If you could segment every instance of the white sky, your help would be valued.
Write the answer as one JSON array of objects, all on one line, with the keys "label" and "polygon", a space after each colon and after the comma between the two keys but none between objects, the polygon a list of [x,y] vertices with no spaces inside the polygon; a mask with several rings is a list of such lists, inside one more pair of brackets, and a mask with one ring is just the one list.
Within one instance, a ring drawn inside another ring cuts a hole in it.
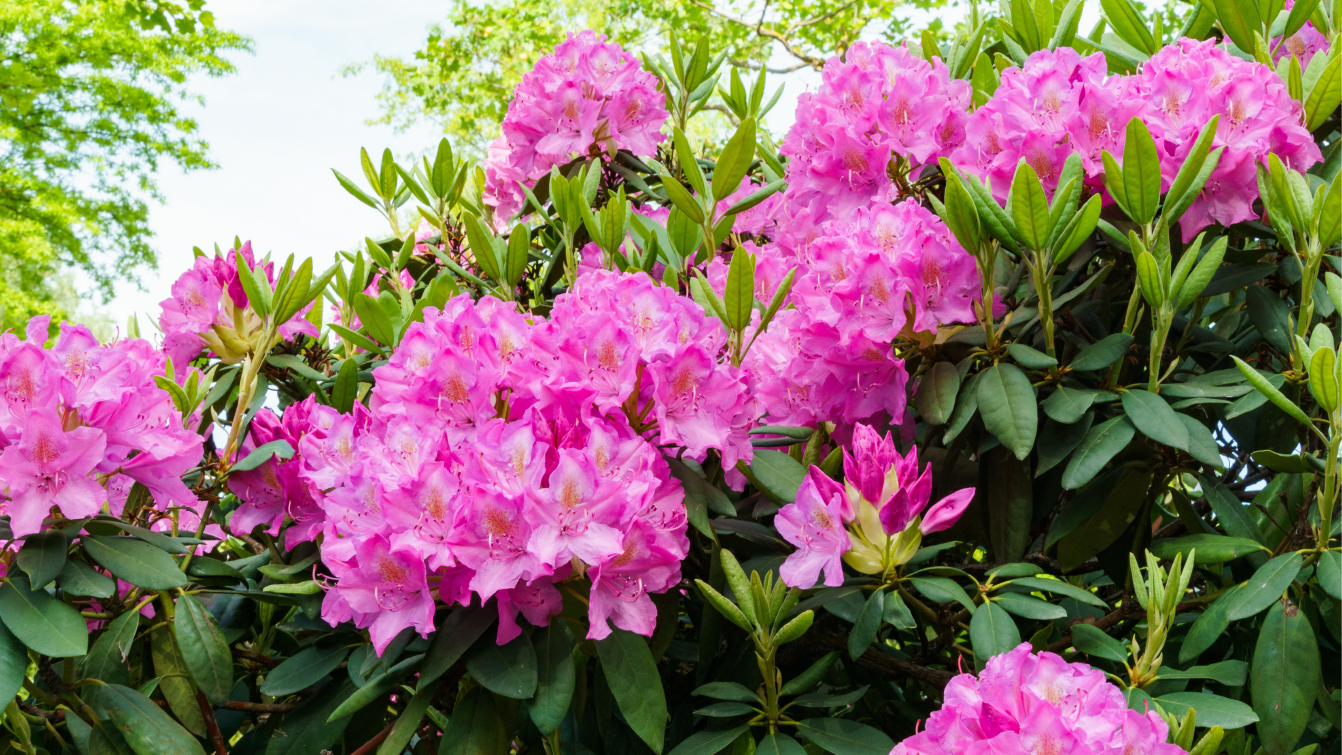
[{"label": "white sky", "polygon": [[437,130],[428,125],[398,135],[388,126],[367,126],[363,121],[378,114],[375,98],[382,82],[375,72],[344,79],[336,74],[343,65],[369,59],[374,53],[407,55],[424,42],[426,26],[445,16],[445,0],[215,0],[209,3],[219,26],[254,38],[255,55],[234,55],[237,73],[224,79],[198,79],[194,89],[205,97],[204,108],[192,108],[217,169],[186,174],[170,169],[159,176],[165,203],[152,207],[150,220],[160,260],[158,269],[140,273],[141,291],[132,283],[119,283],[116,297],[104,308],[119,326],[135,311],[146,336],[173,281],[192,263],[192,245],[210,252],[217,241],[226,250],[236,234],[280,260],[292,252],[300,259],[311,255],[318,272],[330,265],[335,249],[350,249],[366,235],[385,236],[386,227],[380,216],[348,195],[333,179],[331,167],[361,181],[358,152],[362,145],[376,158],[386,146],[398,155],[420,152],[437,144]]}]

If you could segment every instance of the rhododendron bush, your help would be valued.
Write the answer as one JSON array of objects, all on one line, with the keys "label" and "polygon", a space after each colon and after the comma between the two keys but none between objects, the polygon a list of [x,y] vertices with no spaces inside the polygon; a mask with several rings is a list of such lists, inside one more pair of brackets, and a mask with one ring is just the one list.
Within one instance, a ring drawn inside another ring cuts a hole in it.
[{"label": "rhododendron bush", "polygon": [[899,44],[860,40],[829,60],[782,129],[762,73],[727,72],[733,54],[669,39],[668,55],[638,55],[592,31],[575,32],[527,72],[481,165],[442,144],[417,163],[361,155],[363,179],[336,179],[389,223],[327,269],[242,239],[193,259],[148,327],[99,343],[86,328],[39,318],[0,339],[0,696],[7,696],[5,752],[138,753],[872,753],[876,755],[1277,754],[1338,751],[1342,577],[1337,505],[1342,422],[1337,325],[1342,299],[1338,6],[1225,0],[1149,17],[1127,0],[1104,0],[1100,25],[1082,34],[1079,1],[972,12],[963,31]]}]

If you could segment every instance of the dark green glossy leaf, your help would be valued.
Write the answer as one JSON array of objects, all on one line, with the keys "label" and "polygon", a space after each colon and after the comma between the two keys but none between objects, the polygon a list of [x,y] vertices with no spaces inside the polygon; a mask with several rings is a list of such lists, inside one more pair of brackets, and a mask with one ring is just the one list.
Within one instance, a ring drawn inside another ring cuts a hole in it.
[{"label": "dark green glossy leaf", "polygon": [[1125,416],[1119,416],[1091,428],[1074,452],[1063,474],[1062,483],[1064,489],[1077,489],[1084,485],[1097,475],[1107,463],[1130,443],[1135,433],[1135,428],[1130,420]]},{"label": "dark green glossy leaf", "polygon": [[1116,333],[1084,348],[1075,356],[1069,366],[1074,371],[1088,371],[1101,369],[1107,367],[1120,359],[1127,351],[1134,341],[1134,336],[1126,333]]},{"label": "dark green glossy leaf", "polygon": [[1047,421],[1038,442],[1038,462],[1035,472],[1036,478],[1061,462],[1078,447],[1092,426],[1094,415],[1088,412],[1079,421],[1068,424],[1060,424],[1052,419]]},{"label": "dark green glossy leaf", "polygon": [[1110,660],[1119,663],[1125,663],[1128,659],[1127,650],[1120,641],[1110,636],[1101,629],[1089,624],[1079,623],[1072,626],[1071,631],[1072,644],[1078,650],[1089,655]]},{"label": "dark green glossy leaf", "polygon": [[956,582],[946,577],[928,576],[930,577],[912,577],[910,580],[915,589],[929,599],[942,604],[957,602],[964,606],[971,611],[975,610],[974,603]]},{"label": "dark green glossy leaf", "polygon": [[757,450],[749,466],[751,471],[768,492],[780,501],[790,503],[794,501],[800,485],[807,471],[795,460],[788,455],[777,451],[767,450]]},{"label": "dark green glossy leaf", "polygon": [[910,610],[900,594],[892,591],[886,595],[883,621],[902,629],[912,629],[916,627],[916,622]]},{"label": "dark green glossy leaf", "polygon": [[1021,461],[1028,456],[1035,442],[1038,418],[1034,391],[1027,376],[1018,368],[1010,364],[1000,363],[991,367],[983,373],[977,384],[978,406],[986,429],[994,435]]},{"label": "dark green glossy leaf", "polygon": [[1048,369],[1057,365],[1057,360],[1044,353],[1023,344],[1013,343],[1006,346],[1008,351],[1017,364],[1027,369],[1038,370]]},{"label": "dark green glossy leaf", "polygon": [[169,554],[158,548],[134,538],[118,537],[83,537],[82,543],[86,553],[118,577],[138,587],[149,590],[165,590],[186,585],[188,581]]},{"label": "dark green glossy leaf", "polygon": [[29,660],[27,650],[23,643],[6,628],[4,624],[0,622],[0,699],[7,700],[13,699],[25,680]]},{"label": "dark green glossy leaf", "polygon": [[1291,339],[1292,330],[1290,310],[1288,306],[1277,293],[1263,286],[1255,285],[1247,287],[1246,299],[1249,316],[1259,333],[1275,348],[1284,353],[1292,352]]},{"label": "dark green glossy leaf", "polygon": [[1144,390],[1129,390],[1122,394],[1122,404],[1126,414],[1136,428],[1149,438],[1165,445],[1184,450],[1188,449],[1189,441],[1188,430],[1178,416],[1165,400],[1157,395]]},{"label": "dark green glossy leaf", "polygon": [[1307,616],[1293,602],[1281,601],[1268,612],[1259,633],[1253,656],[1250,687],[1254,713],[1258,716],[1257,734],[1268,753],[1288,753],[1293,749],[1309,722],[1317,694],[1320,669],[1319,645]]},{"label": "dark green glossy leaf", "polygon": [[881,625],[884,613],[884,590],[878,589],[873,591],[864,604],[862,610],[848,636],[848,651],[851,658],[855,659],[862,655],[876,638]]},{"label": "dark green glossy leaf", "polygon": [[391,732],[378,749],[378,755],[400,755],[405,749],[415,735],[432,701],[437,690],[427,689],[414,694],[395,723]]},{"label": "dark green glossy leaf", "polygon": [[1067,618],[1067,611],[1060,606],[1026,595],[1011,593],[1003,593],[994,598],[994,603],[1012,614],[1026,618],[1039,620],[1052,621]]},{"label": "dark green glossy leaf", "polygon": [[970,621],[970,637],[977,664],[982,668],[989,658],[1013,650],[1021,641],[1019,630],[1010,615],[994,602],[988,602],[976,609]]},{"label": "dark green glossy leaf", "polygon": [[750,703],[759,703],[758,695],[741,684],[734,682],[720,681],[718,682],[710,682],[697,688],[691,694],[695,696],[703,696],[721,700]]},{"label": "dark green glossy leaf", "polygon": [[538,681],[536,652],[527,634],[523,633],[505,645],[487,643],[467,659],[466,666],[473,678],[495,693],[515,699],[526,699],[535,694]]},{"label": "dark green glossy leaf", "polygon": [[1336,599],[1342,598],[1342,555],[1337,551],[1327,551],[1320,556],[1317,566],[1317,574],[1319,583],[1327,593]]},{"label": "dark green glossy leaf", "polygon": [[1243,661],[1229,660],[1204,666],[1195,666],[1185,670],[1178,670],[1164,664],[1159,671],[1160,679],[1210,679],[1229,687],[1242,686],[1248,677],[1249,669],[1249,664]]},{"label": "dark green glossy leaf", "polygon": [[44,588],[59,575],[65,565],[68,540],[61,530],[51,529],[31,535],[24,541],[17,557],[17,564],[29,576],[31,584]]},{"label": "dark green glossy leaf", "polygon": [[774,732],[764,736],[757,745],[755,751],[756,755],[807,755],[806,750],[790,736],[781,732]]},{"label": "dark green glossy leaf", "polygon": [[66,560],[59,576],[59,585],[63,591],[72,595],[100,598],[109,598],[115,593],[116,583],[112,578],[97,571],[83,562],[75,559]]},{"label": "dark green glossy leaf", "polygon": [[230,471],[249,471],[257,468],[267,461],[273,458],[288,459],[293,457],[294,449],[286,440],[281,439],[267,443],[255,449],[232,467]]},{"label": "dark green glossy leaf", "polygon": [[1252,708],[1241,702],[1216,695],[1197,692],[1182,692],[1161,696],[1155,700],[1167,713],[1181,718],[1190,708],[1196,710],[1196,721],[1199,726],[1220,726],[1226,730],[1240,728],[1259,720]]},{"label": "dark green glossy leaf", "polygon": [[667,716],[666,701],[655,661],[643,637],[628,631],[617,628],[606,638],[597,642],[597,650],[610,691],[621,712],[634,732],[657,753],[662,752]]},{"label": "dark green glossy leaf", "polygon": [[[421,653],[400,661],[376,676],[369,678],[366,683],[343,700],[326,719],[328,723],[334,723],[339,719],[346,718],[382,697],[395,688],[398,682],[417,668],[425,657]],[[531,670],[534,675],[534,664]]]},{"label": "dark green glossy leaf", "polygon": [[1253,540],[1210,534],[1196,534],[1155,541],[1150,547],[1151,552],[1158,558],[1172,560],[1174,556],[1181,553],[1186,557],[1196,548],[1195,560],[1199,564],[1213,564],[1226,562],[1253,552],[1265,550],[1263,546]]},{"label": "dark green glossy leaf", "polygon": [[266,755],[319,755],[324,750],[329,750],[339,740],[350,720],[347,716],[328,721],[332,712],[349,699],[356,689],[352,681],[346,678],[326,685],[312,698],[296,709],[283,714],[272,731],[265,751]]},{"label": "dark green glossy leaf", "polygon": [[915,399],[915,404],[921,417],[931,426],[946,424],[954,410],[961,383],[958,371],[952,363],[943,361],[935,364],[921,379]]},{"label": "dark green glossy leaf", "polygon": [[565,621],[552,620],[547,627],[538,628],[533,638],[537,660],[537,692],[530,705],[530,715],[538,730],[545,734],[556,731],[567,712],[574,693],[576,676],[575,664],[572,657],[574,642]]},{"label": "dark green glossy leaf", "polygon": [[1228,621],[1236,621],[1255,616],[1282,598],[1284,593],[1299,573],[1303,564],[1303,556],[1296,551],[1278,556],[1257,569],[1253,576],[1239,590],[1234,601],[1226,609]]},{"label": "dark green glossy leaf", "polygon": [[855,721],[837,718],[815,718],[801,721],[797,728],[802,736],[810,742],[835,755],[888,755],[895,743],[886,735],[878,729]]},{"label": "dark green glossy leaf", "polygon": [[487,689],[476,688],[469,691],[454,710],[443,735],[438,753],[442,755],[497,755],[508,752],[508,742],[510,734],[505,728],[493,696]]},{"label": "dark green glossy leaf", "polygon": [[433,641],[427,653],[416,687],[417,691],[424,689],[441,677],[484,633],[493,623],[498,614],[494,609],[477,606],[466,606],[453,609],[437,628]]},{"label": "dark green glossy leaf", "polygon": [[270,671],[258,689],[264,694],[276,697],[280,697],[298,692],[311,686],[334,671],[349,653],[349,648],[341,644],[334,645],[315,645],[301,651]]},{"label": "dark green glossy leaf", "polygon": [[1063,386],[1058,386],[1051,395],[1040,404],[1047,416],[1059,423],[1066,425],[1075,423],[1087,412],[1098,395],[1095,391],[1070,388]]},{"label": "dark green glossy leaf", "polygon": [[693,714],[713,718],[730,718],[745,715],[753,715],[758,712],[755,708],[747,704],[736,702],[721,702],[711,704],[695,710]]},{"label": "dark green glossy leaf", "polygon": [[198,600],[189,594],[183,594],[177,600],[173,625],[182,657],[193,680],[211,702],[220,703],[226,700],[233,687],[232,659],[227,640],[215,619]]},{"label": "dark green glossy leaf", "polygon": [[1024,577],[1011,580],[1013,584],[1022,587],[1066,596],[1097,607],[1107,609],[1108,605],[1095,594],[1082,588],[1060,580],[1040,577]]},{"label": "dark green glossy leaf", "polygon": [[55,657],[83,656],[88,650],[88,631],[84,620],[75,609],[40,590],[31,590],[26,576],[14,575],[0,587],[0,618],[12,633],[28,647],[44,655]]},{"label": "dark green glossy leaf", "polygon": [[159,688],[174,714],[184,727],[198,736],[206,736],[205,722],[200,710],[195,688],[170,628],[165,626],[150,634],[150,652],[155,672],[159,680]]},{"label": "dark green glossy leaf", "polygon": [[749,725],[743,725],[731,729],[712,731],[708,730],[697,732],[686,739],[671,751],[670,755],[715,755],[728,747],[744,733],[749,731]]},{"label": "dark green glossy leaf", "polygon": [[1236,584],[1210,604],[1195,621],[1187,634],[1179,652],[1179,663],[1187,663],[1195,659],[1221,638],[1228,626],[1227,611],[1230,605],[1237,601],[1237,596],[1240,586]]},{"label": "dark green glossy leaf", "polygon": [[203,749],[197,740],[149,699],[133,689],[120,685],[106,685],[99,700],[107,711],[113,725],[135,752],[139,755],[204,755]]}]

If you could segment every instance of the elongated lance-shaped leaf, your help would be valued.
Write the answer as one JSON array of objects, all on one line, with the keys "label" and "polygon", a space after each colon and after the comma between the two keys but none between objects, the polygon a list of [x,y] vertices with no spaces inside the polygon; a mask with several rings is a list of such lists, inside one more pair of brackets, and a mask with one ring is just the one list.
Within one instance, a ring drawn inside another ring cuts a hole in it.
[{"label": "elongated lance-shaped leaf", "polygon": [[1123,179],[1126,197],[1132,220],[1140,224],[1150,223],[1156,216],[1161,190],[1161,178],[1159,153],[1148,128],[1140,118],[1132,118],[1127,126],[1123,160]]},{"label": "elongated lance-shaped leaf", "polygon": [[1284,412],[1301,423],[1307,426],[1322,438],[1322,434],[1300,407],[1286,397],[1276,388],[1271,385],[1263,376],[1237,356],[1231,355],[1232,359],[1250,384],[1271,402]]},{"label": "elongated lance-shaped leaf", "polygon": [[1081,210],[1073,215],[1071,221],[1059,236],[1054,246],[1054,264],[1060,264],[1070,257],[1094,231],[1102,209],[1102,203],[1098,194],[1091,196]]},{"label": "elongated lance-shaped leaf", "polygon": [[247,296],[251,308],[263,317],[271,313],[271,290],[269,282],[265,280],[264,271],[259,277],[255,274],[243,255],[240,253],[236,255],[236,265],[240,282]]},{"label": "elongated lance-shaped leaf", "polygon": [[1157,309],[1165,302],[1165,293],[1160,281],[1159,268],[1159,263],[1150,252],[1142,251],[1138,257],[1137,262],[1137,277],[1142,296],[1153,309]]},{"label": "elongated lance-shaped leaf", "polygon": [[756,133],[755,119],[747,117],[743,120],[720,154],[715,168],[711,186],[713,196],[717,201],[734,193],[746,175],[754,158]]},{"label": "elongated lance-shaped leaf", "polygon": [[1131,210],[1124,180],[1123,170],[1111,153],[1104,149],[1102,153],[1102,163],[1104,167],[1104,179],[1105,187],[1110,196],[1127,217],[1133,217],[1135,213]]},{"label": "elongated lance-shaped leaf", "polygon": [[1180,167],[1166,195],[1164,211],[1164,217],[1168,223],[1172,224],[1177,221],[1189,204],[1181,202],[1185,194],[1196,196],[1203,186],[1195,181],[1202,169],[1204,162],[1208,159],[1219,122],[1220,114],[1216,114],[1202,129],[1192,149]]},{"label": "elongated lance-shaped leaf", "polygon": [[675,147],[677,159],[685,179],[696,192],[701,195],[707,194],[707,185],[701,169],[683,132],[676,127],[673,131],[673,143]]},{"label": "elongated lance-shaped leaf", "polygon": [[1198,257],[1205,234],[1205,232],[1199,234],[1192,243],[1187,246],[1178,264],[1174,269],[1171,277],[1170,292],[1171,298],[1177,301],[1180,297],[1181,288],[1192,269]]},{"label": "elongated lance-shaped leaf", "polygon": [[737,248],[730,263],[724,296],[725,323],[733,330],[744,331],[749,324],[754,307],[755,265],[754,258],[742,248]]},{"label": "elongated lance-shaped leaf", "polygon": [[664,174],[661,178],[663,187],[669,199],[676,208],[696,224],[703,224],[705,217],[704,212],[698,201],[679,181],[672,177]]},{"label": "elongated lance-shaped leaf", "polygon": [[991,192],[974,176],[962,173],[947,158],[941,158],[939,162],[944,174],[955,176],[969,192],[974,202],[980,220],[984,226],[1008,251],[1018,255],[1024,241],[1011,218],[992,196]]},{"label": "elongated lance-shaped leaf", "polygon": [[948,174],[942,216],[948,227],[964,249],[972,254],[976,254],[982,245],[983,241],[977,209],[968,191],[960,180],[952,174]]},{"label": "elongated lance-shaped leaf", "polygon": [[482,270],[494,281],[498,283],[504,283],[500,270],[495,237],[485,226],[482,220],[469,212],[464,214],[464,223],[467,233],[467,238],[476,259]]},{"label": "elongated lance-shaped leaf", "polygon": [[1050,212],[1047,197],[1037,174],[1029,164],[1022,161],[1018,167],[1013,179],[1010,193],[1012,207],[1011,214],[1017,228],[1024,239],[1025,245],[1034,250],[1044,250],[1051,228]]}]

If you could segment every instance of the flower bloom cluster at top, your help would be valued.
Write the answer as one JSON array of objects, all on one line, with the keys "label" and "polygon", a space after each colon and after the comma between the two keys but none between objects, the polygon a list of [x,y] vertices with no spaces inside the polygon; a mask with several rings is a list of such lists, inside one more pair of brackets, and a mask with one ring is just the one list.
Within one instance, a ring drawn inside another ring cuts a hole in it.
[{"label": "flower bloom cluster at top", "polygon": [[123,339],[104,347],[85,326],[63,324],[52,348],[46,348],[51,317],[43,315],[29,321],[24,341],[11,332],[0,335],[0,513],[8,514],[10,530],[16,538],[39,532],[54,507],[65,520],[94,516],[105,506],[119,516],[136,481],[146,486],[160,511],[179,506],[178,524],[193,527],[198,521],[200,502],[180,478],[201,461],[203,438],[186,427],[169,394],[154,382],[168,368],[164,353],[143,339]]},{"label": "flower bloom cluster at top", "polygon": [[620,149],[639,155],[651,155],[665,136],[660,130],[668,115],[664,97],[653,74],[643,70],[634,56],[590,29],[571,35],[524,76],[517,88],[501,127],[501,135],[490,144],[485,164],[486,181],[485,198],[501,224],[523,207],[524,195],[517,182],[531,183],[554,167],[593,153],[613,155]]},{"label": "flower bloom cluster at top", "polygon": [[1212,146],[1225,148],[1205,187],[1180,221],[1185,242],[1211,223],[1229,225],[1258,217],[1251,207],[1258,194],[1254,165],[1274,152],[1288,167],[1304,171],[1321,159],[1321,152],[1301,122],[1302,105],[1290,97],[1281,79],[1267,66],[1239,58],[1216,46],[1215,40],[1197,41],[1184,38],[1156,53],[1134,76],[1110,75],[1102,52],[1083,57],[1070,48],[1032,53],[1024,67],[1007,69],[990,101],[973,112],[965,128],[966,140],[949,158],[962,169],[989,182],[996,198],[1003,203],[1019,161],[1024,160],[1036,171],[1050,195],[1055,190],[1066,158],[1079,152],[1090,189],[1102,189],[1103,150],[1121,160],[1127,123],[1135,117],[1149,128],[1160,155],[1163,189],[1167,189],[1190,152],[1200,131],[1216,115],[1221,116]]},{"label": "flower bloom cluster at top", "polygon": [[945,687],[943,707],[930,715],[925,729],[896,745],[890,755],[977,755],[981,753],[1021,753],[1083,755],[1179,755],[1184,752],[1178,745],[1167,743],[1168,726],[1157,712],[1142,713],[1130,709],[1121,690],[1107,680],[1102,672],[1083,663],[1069,663],[1060,656],[1049,652],[1033,653],[1027,642],[1008,652],[989,659],[981,675],[960,674]]},{"label": "flower bloom cluster at top", "polygon": [[[164,337],[163,348],[177,365],[185,365],[206,347],[226,364],[236,363],[248,352],[251,339],[259,337],[263,320],[251,307],[238,273],[239,258],[259,276],[263,270],[267,282],[274,285],[274,264],[270,262],[257,268],[249,240],[223,256],[197,256],[191,269],[182,274],[173,284],[170,298],[162,302],[159,325]],[[309,305],[279,326],[279,335],[290,339],[300,334],[318,338],[318,330],[304,317],[313,305]]]},{"label": "flower bloom cluster at top", "polygon": [[679,566],[688,549],[683,494],[661,452],[703,462],[711,449],[736,478],[735,462],[753,456],[746,432],[757,414],[745,372],[722,361],[727,333],[696,304],[642,275],[594,271],[580,277],[574,290],[558,297],[548,320],[530,320],[499,299],[457,296],[410,328],[386,365],[377,368],[370,403],[345,416],[310,400],[289,406],[280,419],[262,410],[244,450],[283,438],[298,452],[233,476],[232,488],[245,503],[233,514],[232,527],[242,533],[262,524],[275,533],[288,515],[290,544],[323,534],[323,559],[336,577],[322,611],[331,623],[350,619],[369,628],[378,651],[406,626],[431,632],[435,599],[448,603],[497,598],[500,643],[517,635],[519,610],[533,625],[544,625],[563,608],[560,589],[581,589],[588,604],[592,639],[609,634],[608,619],[621,628],[651,635],[657,617],[649,595],[679,583]]}]

